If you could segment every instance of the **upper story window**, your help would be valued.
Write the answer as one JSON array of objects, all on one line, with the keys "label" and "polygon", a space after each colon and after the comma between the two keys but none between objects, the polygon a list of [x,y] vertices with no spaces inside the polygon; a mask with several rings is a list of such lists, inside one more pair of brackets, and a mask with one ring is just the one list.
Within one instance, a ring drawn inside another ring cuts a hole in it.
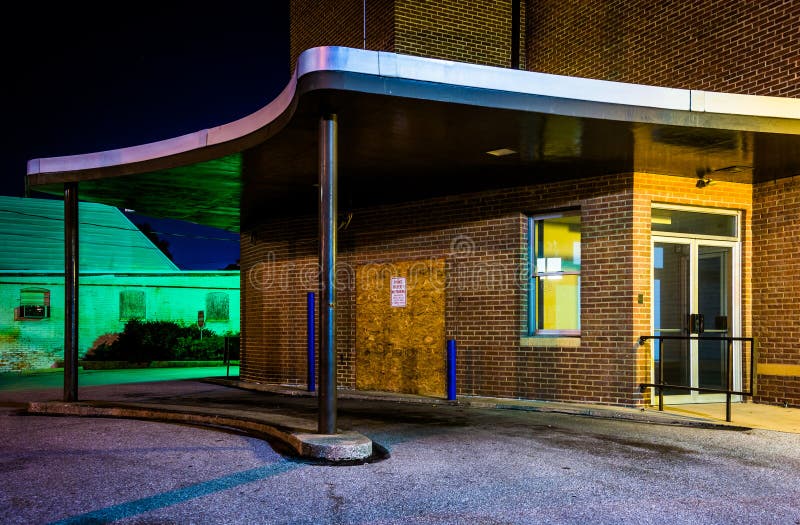
[{"label": "upper story window", "polygon": [[120,292],[119,301],[119,319],[125,321],[133,319],[146,319],[146,299],[145,292],[140,290],[125,290]]},{"label": "upper story window", "polygon": [[581,257],[581,231],[580,212],[576,211],[533,216],[529,220],[529,254],[531,265],[531,279],[529,289],[529,326],[531,335],[580,336],[580,279]]},{"label": "upper story window", "polygon": [[50,317],[50,290],[42,288],[25,288],[20,291],[20,300],[19,307],[15,309],[15,320],[44,319]]},{"label": "upper story window", "polygon": [[207,321],[229,321],[229,297],[227,293],[223,292],[211,292],[206,295],[206,308],[205,317]]}]

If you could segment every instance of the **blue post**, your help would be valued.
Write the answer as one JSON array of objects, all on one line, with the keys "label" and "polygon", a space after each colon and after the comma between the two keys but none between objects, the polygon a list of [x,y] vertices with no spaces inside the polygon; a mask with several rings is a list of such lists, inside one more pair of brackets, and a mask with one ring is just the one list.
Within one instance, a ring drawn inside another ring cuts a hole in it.
[{"label": "blue post", "polygon": [[315,292],[308,292],[307,297],[307,355],[308,365],[307,390],[311,392],[315,391]]},{"label": "blue post", "polygon": [[456,400],[456,341],[450,338],[447,342],[447,400]]}]

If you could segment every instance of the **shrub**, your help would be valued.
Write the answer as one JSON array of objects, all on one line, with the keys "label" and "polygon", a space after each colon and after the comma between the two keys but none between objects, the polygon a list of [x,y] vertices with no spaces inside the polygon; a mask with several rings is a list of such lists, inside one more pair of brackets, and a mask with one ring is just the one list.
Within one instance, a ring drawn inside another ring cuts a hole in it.
[{"label": "shrub", "polygon": [[[107,360],[137,362],[191,360],[222,360],[224,352],[224,337],[204,328],[201,332],[195,325],[183,326],[171,321],[148,321],[130,320],[116,339],[101,343],[92,348],[85,357],[86,360]],[[225,335],[231,336],[239,334],[229,333]]]}]

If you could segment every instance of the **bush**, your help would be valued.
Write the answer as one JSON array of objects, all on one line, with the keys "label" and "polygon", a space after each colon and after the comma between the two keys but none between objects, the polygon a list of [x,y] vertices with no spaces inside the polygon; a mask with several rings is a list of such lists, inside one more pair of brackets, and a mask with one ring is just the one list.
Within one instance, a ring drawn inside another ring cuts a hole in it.
[{"label": "bush", "polygon": [[[224,337],[204,328],[202,331],[195,326],[183,326],[171,321],[148,321],[130,320],[126,324],[123,332],[114,340],[108,343],[101,343],[89,351],[85,357],[86,360],[104,360],[136,362],[194,360],[222,360],[224,356]],[[228,333],[227,336],[234,336],[239,334]]]}]

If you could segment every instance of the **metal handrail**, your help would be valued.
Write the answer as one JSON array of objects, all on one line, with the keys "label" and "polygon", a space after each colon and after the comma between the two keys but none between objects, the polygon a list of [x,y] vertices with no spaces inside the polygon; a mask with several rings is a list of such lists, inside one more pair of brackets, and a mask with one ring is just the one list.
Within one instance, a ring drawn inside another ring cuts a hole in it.
[{"label": "metal handrail", "polygon": [[[643,335],[639,337],[639,345],[643,345],[648,340],[659,340],[659,383],[642,383],[639,387],[642,393],[647,388],[657,388],[659,400],[659,412],[664,410],[664,389],[682,389],[690,391],[717,393],[724,393],[726,397],[726,421],[731,422],[731,395],[753,396],[753,384],[755,377],[755,362],[754,355],[755,339],[751,337],[704,336],[668,336]],[[693,387],[686,385],[676,385],[664,383],[664,347],[660,342],[666,340],[676,340],[727,341],[726,378],[726,389],[719,389],[699,387]],[[733,378],[733,341],[750,342],[750,391],[738,391],[732,390]]]}]

